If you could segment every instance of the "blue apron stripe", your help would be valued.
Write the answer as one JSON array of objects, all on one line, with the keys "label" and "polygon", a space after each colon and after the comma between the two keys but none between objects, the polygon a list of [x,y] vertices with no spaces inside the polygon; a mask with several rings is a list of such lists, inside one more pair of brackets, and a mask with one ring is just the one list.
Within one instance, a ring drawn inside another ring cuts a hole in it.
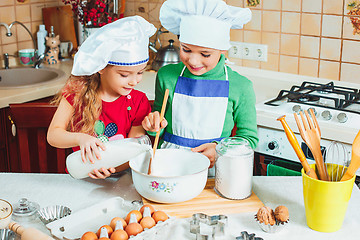
[{"label": "blue apron stripe", "polygon": [[175,93],[196,97],[226,97],[226,99],[229,95],[229,81],[221,80],[213,80],[193,79],[180,76],[178,77],[182,79],[179,82],[179,78],[175,88]]},{"label": "blue apron stripe", "polygon": [[163,140],[171,143],[185,147],[189,147],[192,148],[197,147],[203,144],[212,142],[213,141],[219,141],[224,138],[205,139],[201,140],[198,139],[194,139],[186,138],[171,134],[167,132],[165,132],[163,138]]}]

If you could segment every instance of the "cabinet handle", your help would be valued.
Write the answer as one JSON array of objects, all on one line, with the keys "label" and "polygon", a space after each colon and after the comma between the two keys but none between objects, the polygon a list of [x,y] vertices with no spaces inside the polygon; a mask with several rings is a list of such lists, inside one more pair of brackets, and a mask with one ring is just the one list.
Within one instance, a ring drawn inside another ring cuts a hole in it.
[{"label": "cabinet handle", "polygon": [[8,118],[11,124],[11,131],[13,136],[15,137],[16,135],[16,126],[12,119],[10,115],[8,115]]}]

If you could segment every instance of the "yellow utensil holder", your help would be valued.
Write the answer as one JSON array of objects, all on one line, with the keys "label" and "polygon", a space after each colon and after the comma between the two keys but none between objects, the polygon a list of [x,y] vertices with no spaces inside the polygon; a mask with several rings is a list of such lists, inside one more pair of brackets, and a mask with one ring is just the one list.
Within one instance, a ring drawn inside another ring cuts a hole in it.
[{"label": "yellow utensil holder", "polygon": [[[355,176],[349,180],[341,182],[337,181],[323,181],[314,179],[305,174],[302,168],[303,192],[305,209],[307,224],[311,229],[321,232],[334,232],[338,230],[342,227],[343,222],[354,184]],[[327,164],[329,176],[338,172],[341,172],[343,167],[335,164]],[[316,170],[315,163],[310,167]]]}]

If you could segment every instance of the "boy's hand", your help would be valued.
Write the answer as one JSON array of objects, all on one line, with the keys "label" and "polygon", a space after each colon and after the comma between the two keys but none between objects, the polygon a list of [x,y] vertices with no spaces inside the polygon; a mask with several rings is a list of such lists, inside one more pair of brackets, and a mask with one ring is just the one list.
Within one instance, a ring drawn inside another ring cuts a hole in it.
[{"label": "boy's hand", "polygon": [[215,163],[216,157],[216,143],[207,143],[191,149],[193,152],[197,152],[201,153],[207,157],[208,157],[210,161],[210,165],[209,168],[213,167]]},{"label": "boy's hand", "polygon": [[88,176],[94,179],[104,179],[110,176],[111,174],[116,172],[115,168],[111,167],[113,168],[105,169],[107,168],[102,168],[98,170],[99,169],[94,169],[92,173],[91,171],[88,175],[90,175]]},{"label": "boy's hand", "polygon": [[168,123],[165,118],[160,122],[160,115],[158,111],[154,111],[156,112],[149,113],[148,116],[146,116],[142,122],[142,124],[143,128],[147,131],[156,132],[166,127]]},{"label": "boy's hand", "polygon": [[81,153],[81,157],[84,164],[87,160],[87,157],[91,163],[94,163],[95,161],[93,154],[94,153],[97,159],[101,159],[100,150],[99,152],[98,146],[104,151],[106,150],[104,143],[99,139],[95,137],[88,135],[89,134],[80,133],[79,138],[78,140]]}]

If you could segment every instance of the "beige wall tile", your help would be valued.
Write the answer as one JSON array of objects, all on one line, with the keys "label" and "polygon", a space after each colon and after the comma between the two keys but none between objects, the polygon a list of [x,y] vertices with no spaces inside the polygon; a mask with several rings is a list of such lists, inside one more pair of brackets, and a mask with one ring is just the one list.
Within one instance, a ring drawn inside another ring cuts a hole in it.
[{"label": "beige wall tile", "polygon": [[243,31],[245,30],[237,29],[231,29],[230,32],[230,37],[231,41],[236,41],[243,42]]},{"label": "beige wall tile", "polygon": [[30,14],[30,5],[20,5],[16,6],[16,20],[22,22],[29,22],[31,21]]},{"label": "beige wall tile", "polygon": [[261,30],[261,15],[262,15],[260,10],[252,10],[252,17],[251,21],[244,25],[244,29],[255,30]]},{"label": "beige wall tile", "polygon": [[271,53],[279,53],[280,38],[280,34],[278,33],[262,32],[262,44],[264,44],[268,45],[268,52]]},{"label": "beige wall tile", "polygon": [[318,66],[319,60],[306,58],[300,58],[299,61],[299,74],[302,75],[316,77],[318,76]]},{"label": "beige wall tile", "polygon": [[321,45],[320,58],[325,59],[327,59],[339,61],[340,59],[341,44],[341,40],[340,39],[322,38],[321,41]]},{"label": "beige wall tile", "polygon": [[236,65],[241,66],[242,66],[242,62],[243,60],[242,59],[234,58],[230,58],[228,59]]},{"label": "beige wall tile", "polygon": [[325,78],[333,80],[339,80],[339,73],[340,63],[338,62],[334,62],[322,60],[320,60],[320,64],[319,75],[320,78]]},{"label": "beige wall tile", "polygon": [[343,38],[352,39],[360,40],[360,35],[358,34],[354,34],[354,28],[349,17],[344,17],[343,32]]},{"label": "beige wall tile", "polygon": [[359,63],[360,65],[360,41],[354,41],[344,40],[343,43],[343,48],[342,61],[344,62]]},{"label": "beige wall tile", "polygon": [[280,58],[280,71],[283,72],[289,73],[298,74],[298,57],[287,56],[281,55]]},{"label": "beige wall tile", "polygon": [[7,53],[13,55],[17,54],[17,44],[15,43],[11,43],[13,44],[7,44],[3,45],[3,53]]},{"label": "beige wall tile", "polygon": [[267,62],[261,62],[261,69],[269,70],[274,71],[278,71],[279,69],[279,55],[277,54],[273,54],[269,53],[268,55]]},{"label": "beige wall tile", "polygon": [[46,1],[44,0],[30,0],[30,3],[43,3]]},{"label": "beige wall tile", "polygon": [[[226,3],[229,5],[237,7],[244,7],[244,2],[243,0],[226,0]],[[246,8],[247,6],[247,5],[245,6]]]},{"label": "beige wall tile", "polygon": [[301,36],[300,49],[300,56],[313,58],[317,58],[319,57],[319,53],[320,39],[319,37]]},{"label": "beige wall tile", "polygon": [[242,66],[254,68],[260,69],[260,63],[259,61],[247,60],[244,59],[243,62]]},{"label": "beige wall tile", "polygon": [[324,36],[341,38],[342,21],[342,17],[341,16],[325,15],[323,16],[322,29],[322,35]]},{"label": "beige wall tile", "polygon": [[19,42],[18,45],[18,50],[25,49],[34,49],[33,42],[31,41],[26,41],[22,42]]},{"label": "beige wall tile", "polygon": [[133,2],[126,2],[126,5],[124,15],[127,16],[131,16],[135,15],[135,3]]},{"label": "beige wall tile", "polygon": [[342,14],[343,2],[343,0],[323,0],[323,13],[334,14]]},{"label": "beige wall tile", "polygon": [[260,45],[261,41],[261,32],[257,31],[248,31],[244,30],[244,42],[251,43],[259,43]]},{"label": "beige wall tile", "polygon": [[305,12],[321,13],[322,7],[322,0],[302,0],[302,11]]},{"label": "beige wall tile", "polygon": [[0,6],[6,6],[13,5],[14,4],[14,0],[1,0],[0,2]]},{"label": "beige wall tile", "polygon": [[301,7],[301,1],[299,0],[282,0],[282,10],[289,11],[298,11],[296,12],[300,11]]},{"label": "beige wall tile", "polygon": [[[23,27],[20,25],[16,25],[16,29],[18,37],[17,38],[18,42],[31,40],[31,37],[24,27]],[[29,30],[31,33],[31,24],[29,23],[24,23],[24,24]]]},{"label": "beige wall tile", "polygon": [[9,24],[15,20],[15,7],[13,6],[8,6],[4,7],[0,7],[0,22],[6,23]]},{"label": "beige wall tile", "polygon": [[150,22],[159,21],[159,13],[161,5],[161,3],[149,3],[149,16]]},{"label": "beige wall tile", "polygon": [[44,8],[44,4],[32,4],[31,7],[31,17],[32,21],[42,21],[42,8]]},{"label": "beige wall tile", "polygon": [[282,21],[281,28],[282,32],[287,33],[292,33],[299,34],[300,32],[300,13],[287,12],[283,12],[282,15]]},{"label": "beige wall tile", "polygon": [[354,64],[342,63],[341,66],[341,76],[340,80],[343,81],[356,83],[360,83],[360,80],[358,76],[360,76],[360,65]]},{"label": "beige wall tile", "polygon": [[[148,14],[149,12],[148,13],[149,9],[149,3],[145,2],[141,2],[137,1],[139,2],[135,2],[135,13],[136,15],[143,14]],[[144,9],[144,12],[141,11]]]},{"label": "beige wall tile", "polygon": [[299,35],[293,35],[285,34],[281,34],[281,39],[280,52],[281,54],[292,55],[298,56],[299,52]]},{"label": "beige wall tile", "polygon": [[263,11],[262,22],[262,29],[263,31],[280,32],[280,12],[270,11]]},{"label": "beige wall tile", "polygon": [[314,35],[319,36],[320,34],[321,15],[317,14],[302,14],[301,25],[301,33],[307,35]]},{"label": "beige wall tile", "polygon": [[279,0],[270,0],[272,1],[266,0],[268,1],[262,1],[263,3],[263,9],[276,10],[281,10],[281,2],[283,1]]}]

